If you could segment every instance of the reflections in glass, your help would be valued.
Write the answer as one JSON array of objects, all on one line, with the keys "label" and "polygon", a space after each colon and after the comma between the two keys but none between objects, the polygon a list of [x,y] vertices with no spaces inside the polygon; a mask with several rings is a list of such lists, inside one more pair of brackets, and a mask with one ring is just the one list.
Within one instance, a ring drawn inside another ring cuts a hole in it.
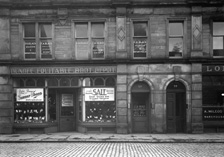
[{"label": "reflections in glass", "polygon": [[93,23],[92,26],[91,33],[92,37],[104,37],[104,24],[102,23]]},{"label": "reflections in glass", "polygon": [[134,26],[134,36],[147,36],[147,23],[143,22],[137,22],[133,24]]},{"label": "reflections in glass", "polygon": [[213,35],[224,35],[224,22],[214,22],[213,25]]},{"label": "reflections in glass", "polygon": [[172,22],[170,23],[169,24],[169,35],[172,36],[183,36],[183,23],[181,22]]},{"label": "reflections in glass", "polygon": [[75,25],[75,33],[76,37],[83,37],[87,38],[88,34],[88,24],[86,23],[79,23]]},{"label": "reflections in glass", "polygon": [[22,25],[24,26],[24,37],[35,37],[35,24],[33,23],[30,23]]},{"label": "reflections in glass", "polygon": [[40,35],[41,37],[50,38],[52,37],[52,25],[50,24],[40,24]]}]

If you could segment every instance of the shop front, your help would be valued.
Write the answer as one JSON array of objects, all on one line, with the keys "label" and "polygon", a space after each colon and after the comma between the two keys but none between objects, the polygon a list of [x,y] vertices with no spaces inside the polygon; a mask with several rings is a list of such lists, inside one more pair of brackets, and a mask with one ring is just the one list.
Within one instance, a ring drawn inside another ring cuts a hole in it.
[{"label": "shop front", "polygon": [[35,67],[11,67],[11,74],[13,78],[14,104],[14,122],[13,129],[14,133],[38,133],[59,132],[70,131],[89,132],[93,131],[100,132],[115,132],[116,126],[116,105],[115,97],[116,75],[116,66],[103,66],[67,67]]},{"label": "shop front", "polygon": [[224,65],[203,65],[203,76],[202,80],[203,84],[202,88],[203,92],[203,116],[204,132],[224,132]]}]

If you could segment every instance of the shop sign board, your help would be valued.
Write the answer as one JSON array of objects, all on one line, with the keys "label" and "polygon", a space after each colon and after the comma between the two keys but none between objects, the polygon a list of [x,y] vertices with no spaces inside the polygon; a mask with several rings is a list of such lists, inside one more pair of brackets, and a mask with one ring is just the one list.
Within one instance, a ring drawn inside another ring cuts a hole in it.
[{"label": "shop sign board", "polygon": [[62,94],[62,107],[69,107],[73,106],[73,94]]},{"label": "shop sign board", "polygon": [[14,75],[24,75],[22,74],[29,75],[45,75],[47,74],[51,75],[58,74],[56,75],[65,74],[98,74],[107,73],[112,74],[116,73],[116,66],[83,66],[65,67],[20,67],[16,66],[18,67],[11,67],[11,74]]},{"label": "shop sign board", "polygon": [[16,101],[19,102],[43,102],[44,100],[44,92],[43,88],[17,88],[16,91]]},{"label": "shop sign board", "polygon": [[204,65],[202,68],[202,72],[205,73],[211,73],[224,72],[224,65]]},{"label": "shop sign board", "polygon": [[224,107],[204,107],[203,110],[203,120],[206,121],[211,121],[224,120]]},{"label": "shop sign board", "polygon": [[114,88],[84,88],[85,100],[86,101],[114,101],[115,99],[115,97]]}]

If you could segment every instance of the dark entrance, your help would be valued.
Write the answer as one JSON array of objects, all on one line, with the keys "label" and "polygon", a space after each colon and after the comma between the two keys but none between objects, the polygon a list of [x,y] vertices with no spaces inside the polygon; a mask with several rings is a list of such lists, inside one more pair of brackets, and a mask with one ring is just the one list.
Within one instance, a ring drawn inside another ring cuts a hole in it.
[{"label": "dark entrance", "polygon": [[167,104],[167,132],[170,133],[184,133],[186,130],[186,91],[185,87],[182,83],[177,81],[173,81],[168,85],[167,90],[166,100]]},{"label": "dark entrance", "polygon": [[59,118],[59,131],[72,131],[76,130],[76,101],[77,101],[76,97],[76,93],[74,89],[62,89],[58,90],[58,94]]},{"label": "dark entrance", "polygon": [[150,97],[150,89],[146,83],[142,82],[138,82],[134,84],[132,88],[131,99],[132,117],[132,129],[133,133],[148,133],[150,130],[150,125],[149,120],[150,114],[149,110],[150,106],[149,107]]}]

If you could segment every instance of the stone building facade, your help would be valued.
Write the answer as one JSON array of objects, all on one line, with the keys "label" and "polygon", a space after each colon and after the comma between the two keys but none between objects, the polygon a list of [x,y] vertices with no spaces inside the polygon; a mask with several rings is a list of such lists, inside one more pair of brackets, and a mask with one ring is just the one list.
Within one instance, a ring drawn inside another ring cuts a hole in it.
[{"label": "stone building facade", "polygon": [[216,0],[202,0],[198,2],[191,0],[140,0],[95,0],[94,3],[90,0],[0,0],[0,114],[0,133],[30,133],[70,131],[87,132],[110,132],[127,134],[132,133],[197,133],[223,131],[224,121],[224,110],[223,106],[224,86],[223,76],[224,72],[224,2]]}]

